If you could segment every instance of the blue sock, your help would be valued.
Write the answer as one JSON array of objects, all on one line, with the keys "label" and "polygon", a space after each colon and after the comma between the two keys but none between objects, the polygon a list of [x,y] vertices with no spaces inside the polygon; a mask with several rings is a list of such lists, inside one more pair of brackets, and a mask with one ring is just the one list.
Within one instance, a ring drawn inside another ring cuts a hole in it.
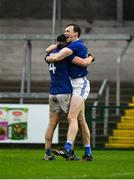
[{"label": "blue sock", "polygon": [[89,156],[91,153],[91,149],[90,145],[85,145],[84,150],[85,148],[85,155]]},{"label": "blue sock", "polygon": [[69,152],[71,150],[72,146],[72,142],[71,141],[67,141],[65,145],[64,144],[64,149]]},{"label": "blue sock", "polygon": [[51,156],[51,149],[49,148],[48,147],[45,151],[45,153],[46,155]]}]

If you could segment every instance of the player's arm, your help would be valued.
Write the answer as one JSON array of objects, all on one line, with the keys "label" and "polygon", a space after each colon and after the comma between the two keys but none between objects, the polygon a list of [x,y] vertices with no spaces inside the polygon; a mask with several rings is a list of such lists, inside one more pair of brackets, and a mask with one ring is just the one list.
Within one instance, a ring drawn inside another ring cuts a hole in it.
[{"label": "player's arm", "polygon": [[60,61],[69,56],[73,53],[72,50],[66,47],[62,49],[59,51],[59,52],[52,55],[46,57],[46,60],[49,62],[55,62]]},{"label": "player's arm", "polygon": [[88,57],[83,59],[77,56],[76,56],[72,59],[72,63],[76,64],[83,67],[86,67],[90,64],[95,60],[95,57],[91,54],[89,54]]},{"label": "player's arm", "polygon": [[54,44],[50,45],[46,50],[47,55],[49,53],[55,49],[57,48],[57,44]]},{"label": "player's arm", "polygon": [[51,52],[55,49],[57,48],[57,44],[53,44],[49,46],[48,47],[46,50],[46,52],[44,58],[45,62],[47,62],[48,63],[46,59],[46,58],[49,54]]}]

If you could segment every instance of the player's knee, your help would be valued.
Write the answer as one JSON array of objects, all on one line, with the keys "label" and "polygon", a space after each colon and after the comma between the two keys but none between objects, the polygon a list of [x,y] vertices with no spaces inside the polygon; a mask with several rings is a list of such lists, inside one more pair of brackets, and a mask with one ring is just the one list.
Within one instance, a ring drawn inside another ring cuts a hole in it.
[{"label": "player's knee", "polygon": [[68,114],[68,117],[67,118],[69,123],[72,122],[76,121],[77,120],[77,116],[74,114]]},{"label": "player's knee", "polygon": [[50,123],[49,124],[49,129],[54,130],[56,128],[57,124],[56,122],[52,122]]},{"label": "player's knee", "polygon": [[72,124],[74,124],[75,120],[76,122],[75,118],[69,117],[68,116],[68,121],[69,125]]}]

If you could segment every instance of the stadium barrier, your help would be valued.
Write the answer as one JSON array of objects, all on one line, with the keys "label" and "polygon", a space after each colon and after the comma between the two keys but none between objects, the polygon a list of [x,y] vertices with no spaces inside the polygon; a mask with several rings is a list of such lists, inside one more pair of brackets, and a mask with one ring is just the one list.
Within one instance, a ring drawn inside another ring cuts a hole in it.
[{"label": "stadium barrier", "polygon": [[[32,46],[31,42],[34,41],[39,41],[37,40],[44,41],[48,40],[52,41],[56,39],[57,35],[53,35],[49,34],[50,35],[32,34],[27,34],[29,35],[23,34],[0,34],[0,41],[12,40],[19,41],[25,41],[24,58],[23,62],[21,80],[20,93],[21,94],[17,96],[21,96],[20,99],[20,104],[23,104],[23,99],[25,96],[24,94],[26,93],[26,96],[31,96],[31,64],[32,50]],[[90,35],[83,35],[82,34],[81,39],[86,40],[104,40],[102,41],[108,40],[112,40],[119,41],[119,40],[128,42],[126,46],[127,47],[124,47],[120,55],[117,59],[117,76],[116,101],[116,105],[120,106],[120,63],[121,59],[129,46],[132,39],[132,36],[129,34],[92,34]],[[16,94],[10,93],[12,94],[2,94],[1,92],[1,97],[8,96],[16,97]],[[90,93],[90,97],[92,98],[92,96]],[[36,95],[36,97],[39,96],[41,95]],[[25,88],[26,90],[26,92],[24,92]],[[118,114],[119,114],[118,110],[117,113]],[[25,86],[26,83],[26,87]]]},{"label": "stadium barrier", "polygon": [[[93,106],[89,106],[90,118],[91,116],[90,122],[92,122],[92,124],[90,124],[92,128],[92,146],[95,147],[96,145],[96,141],[95,143],[96,137],[96,122],[98,118],[97,119],[98,113],[97,115],[97,110],[99,106],[99,101],[103,96],[104,93],[105,100],[104,98],[105,107],[109,106],[109,102],[110,90],[109,84],[107,80],[104,80],[102,83],[100,88],[97,94],[99,96],[97,96],[98,98],[94,101]],[[108,122],[109,112],[107,108],[105,108],[101,114],[101,119],[103,119],[104,123],[104,129],[103,127],[104,133],[103,131],[104,136],[107,136],[108,132]],[[103,114],[103,118],[102,116]],[[87,110],[87,107],[86,108]],[[88,117],[87,118],[88,120]]]},{"label": "stadium barrier", "polygon": [[[39,144],[43,144],[44,142],[44,132],[47,127],[49,119],[49,105],[47,104],[22,104],[24,105],[16,104],[0,104],[0,145],[3,144],[13,143],[14,144],[32,144],[30,143]],[[53,141],[55,144],[59,143],[58,136],[59,138],[58,125],[55,130]],[[36,129],[36,134],[35,132]]]},{"label": "stadium barrier", "polygon": [[[99,147],[112,148],[134,148],[134,97],[132,98],[132,102],[127,105],[123,105],[119,106],[113,105],[107,106],[103,105],[93,106],[87,105],[86,108],[86,118],[89,126],[91,130],[91,139],[92,147],[95,148]],[[119,117],[116,113],[117,108],[120,112],[120,113]],[[107,117],[106,111],[107,112],[109,112]],[[95,114],[94,116],[94,112],[95,110]],[[102,139],[99,138],[101,137]]]}]

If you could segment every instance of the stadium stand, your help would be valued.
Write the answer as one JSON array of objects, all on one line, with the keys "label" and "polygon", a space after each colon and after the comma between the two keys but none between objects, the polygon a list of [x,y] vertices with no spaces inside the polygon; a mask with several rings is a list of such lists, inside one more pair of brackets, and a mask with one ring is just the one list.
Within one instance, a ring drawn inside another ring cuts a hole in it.
[{"label": "stadium stand", "polygon": [[[119,41],[118,42],[114,41],[96,41],[90,40],[92,41],[85,41],[90,51],[95,54],[97,62],[93,64],[89,67],[90,73],[89,79],[101,81],[104,79],[108,79],[110,81],[116,81],[116,76],[113,76],[113,74],[116,74],[116,61],[122,49],[126,44],[125,42]],[[1,62],[0,73],[0,80],[15,80],[20,80],[21,76],[21,68],[23,61],[24,49],[25,45],[25,41],[0,41],[0,48],[1,52],[0,58]],[[28,20],[0,20],[0,33],[9,34],[50,34],[51,30],[51,20],[32,20],[26,19]],[[47,68],[44,64],[43,58],[44,54],[44,49],[52,42],[48,41],[32,41],[32,80],[37,81],[48,81],[49,79]],[[115,28],[105,22],[101,22],[105,24],[103,28],[98,22],[93,22],[92,29],[89,34],[95,34],[102,33],[106,34],[110,33],[112,34],[127,33],[131,34],[134,30],[133,26],[127,26],[126,28],[122,27],[117,27]],[[131,64],[133,61],[133,56],[134,52],[133,51],[134,43],[132,42],[130,46],[125,55],[121,65],[122,73],[121,77],[123,81],[127,81],[129,78],[129,81],[133,81],[133,70]],[[83,20],[72,21],[68,20],[64,20],[62,23],[64,27],[64,25],[70,22],[74,22],[80,24],[82,27],[84,33],[87,27],[90,27],[90,25],[87,21]],[[15,66],[10,67],[8,65],[12,63]],[[130,71],[126,71],[127,68]],[[110,66],[110,71],[108,70]],[[8,73],[8,78],[7,76]]]},{"label": "stadium stand", "polygon": [[108,143],[105,144],[105,147],[112,148],[134,148],[134,96],[132,99],[132,103],[129,103],[130,108],[129,109],[125,109],[124,111],[124,115],[122,117],[121,115],[120,121],[118,121],[116,129],[114,129],[112,130],[112,134],[108,139]]}]

